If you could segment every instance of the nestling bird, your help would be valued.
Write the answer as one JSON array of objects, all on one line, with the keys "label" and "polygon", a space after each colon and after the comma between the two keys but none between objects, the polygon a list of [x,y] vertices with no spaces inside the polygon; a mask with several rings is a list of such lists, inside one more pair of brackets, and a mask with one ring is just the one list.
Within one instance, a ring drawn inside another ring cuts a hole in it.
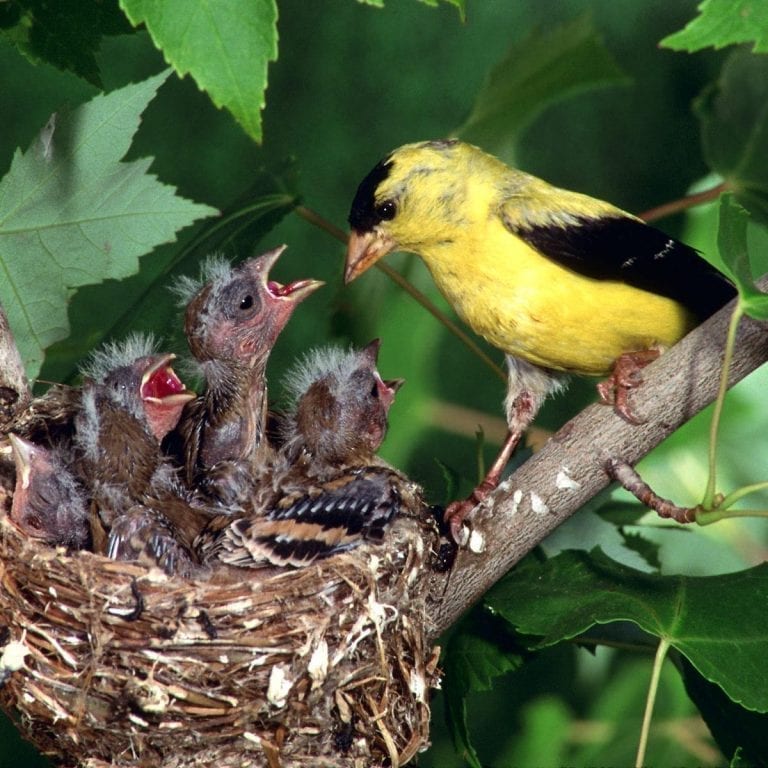
[{"label": "nestling bird", "polygon": [[323,284],[319,281],[307,279],[283,285],[269,278],[269,271],[286,247],[282,246],[257,257],[250,259],[234,267],[221,258],[212,258],[204,265],[201,282],[185,278],[176,291],[186,300],[185,330],[191,352],[202,368],[206,384],[205,392],[186,408],[175,436],[175,451],[183,459],[187,484],[201,486],[225,503],[234,503],[232,486],[237,486],[241,475],[250,475],[270,451],[264,437],[267,409],[266,367],[270,352],[296,306]]},{"label": "nestling bird", "polygon": [[314,560],[350,549],[365,540],[380,541],[393,518],[404,508],[420,510],[420,489],[376,456],[387,429],[387,413],[403,380],[383,381],[375,367],[379,344],[378,339],[359,351],[315,350],[287,375],[287,390],[297,398],[295,405],[285,416],[282,448],[257,479],[251,498],[251,514],[238,520],[221,519],[206,529],[197,544],[203,559],[244,567],[275,565],[303,566]]},{"label": "nestling bird", "polygon": [[[106,552],[107,556],[116,560],[135,561],[148,566],[157,565],[169,575],[189,578],[201,573],[200,564],[191,546],[192,542],[185,537],[185,531],[197,526],[197,533],[203,526],[199,512],[180,496],[166,496],[162,501],[147,499],[142,504],[138,504],[116,518],[110,530]],[[172,517],[177,517],[179,525],[174,524]]]},{"label": "nestling bird", "polygon": [[80,549],[87,546],[89,539],[89,516],[85,493],[62,459],[55,450],[36,445],[14,434],[9,433],[16,470],[16,482],[10,514],[11,520],[28,536],[55,546],[64,546],[70,549]]},{"label": "nestling bird", "polygon": [[315,560],[350,550],[365,541],[382,542],[389,525],[404,507],[417,508],[421,503],[417,487],[391,468],[373,465],[339,471],[326,481],[294,485],[288,477],[285,486],[269,494],[262,492],[255,500],[255,514],[245,518],[220,520],[224,527],[210,526],[198,540],[198,548],[207,562],[214,560],[238,567],[294,566],[299,567],[309,564]]},{"label": "nestling bird", "polygon": [[211,505],[205,497],[193,490],[185,488],[179,481],[176,469],[164,463],[154,474],[140,501],[118,516],[112,523],[105,552],[114,560],[130,560],[149,566],[160,566],[168,575],[190,578],[206,574],[193,545],[199,534],[213,519],[222,515],[222,508],[218,505]]},{"label": "nestling bird", "polygon": [[627,395],[640,382],[639,369],[735,296],[735,288],[692,249],[611,204],[560,188],[508,166],[474,146],[452,140],[405,144],[382,160],[361,182],[348,215],[351,227],[345,276],[348,283],[393,249],[413,252],[422,258],[444,296],[470,328],[506,354],[510,381],[505,404],[509,432],[501,453],[468,502],[448,507],[455,535],[469,509],[495,487],[514,448],[547,396],[561,387],[565,373],[613,377],[599,388],[602,400],[614,403],[618,413],[635,423]]},{"label": "nestling bird", "polygon": [[291,464],[301,461],[307,465],[307,472],[319,477],[337,469],[350,466],[364,466],[381,461],[375,456],[384,439],[388,426],[388,413],[394,401],[396,393],[404,383],[403,379],[383,380],[376,367],[381,342],[377,338],[361,349],[347,351],[332,347],[313,350],[289,370],[284,377],[283,388],[287,397],[294,404],[284,413],[280,429],[283,454]]},{"label": "nestling bird", "polygon": [[119,344],[109,344],[94,354],[83,372],[86,378],[83,386],[81,408],[75,420],[75,435],[76,467],[98,509],[102,523],[109,529],[117,515],[124,513],[141,500],[149,488],[155,475],[167,462],[160,448],[161,441],[179,419],[184,405],[196,396],[186,388],[170,366],[175,355],[156,352],[154,341],[149,337],[136,335]]}]

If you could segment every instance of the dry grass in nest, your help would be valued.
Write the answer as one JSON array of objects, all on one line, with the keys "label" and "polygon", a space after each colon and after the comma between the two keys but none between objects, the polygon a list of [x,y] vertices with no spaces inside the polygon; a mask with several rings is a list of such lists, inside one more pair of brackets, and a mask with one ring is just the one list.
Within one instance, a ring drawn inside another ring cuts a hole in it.
[{"label": "dry grass in nest", "polygon": [[70,554],[30,541],[3,515],[0,521],[0,632],[26,654],[22,669],[9,673],[0,693],[0,706],[15,719],[26,738],[67,766],[139,766],[146,768],[285,766],[400,766],[427,745],[430,689],[438,682],[434,655],[425,640],[427,569],[435,539],[427,527],[410,518],[396,521],[384,545],[368,545],[308,567],[265,576],[246,571],[238,583],[172,580],[157,570],[81,552]]}]

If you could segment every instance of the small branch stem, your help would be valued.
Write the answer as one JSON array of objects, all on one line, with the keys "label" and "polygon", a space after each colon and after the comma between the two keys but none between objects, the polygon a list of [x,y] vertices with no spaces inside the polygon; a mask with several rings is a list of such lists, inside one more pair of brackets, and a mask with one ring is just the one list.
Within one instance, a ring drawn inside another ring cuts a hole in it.
[{"label": "small branch stem", "polygon": [[647,210],[639,215],[640,218],[649,223],[683,211],[701,204],[715,200],[724,192],[731,189],[726,181],[705,191],[671,201]]},{"label": "small branch stem", "polygon": [[336,239],[343,244],[346,245],[348,241],[348,237],[347,233],[330,222],[314,210],[303,205],[298,205],[295,209],[296,214],[308,222],[324,231]]},{"label": "small branch stem", "polygon": [[266,209],[286,207],[296,198],[287,194],[275,194],[262,196],[255,202],[239,209],[220,219],[200,233],[186,246],[179,253],[176,258],[171,261],[166,268],[166,274],[196,248],[200,248],[205,241],[211,239],[220,231],[224,230],[238,220],[244,220],[246,226],[251,223],[250,214],[258,213]]},{"label": "small branch stem", "polygon": [[660,517],[674,519],[677,523],[685,524],[697,521],[697,509],[681,507],[671,501],[656,494],[631,465],[625,461],[613,458],[609,458],[606,462],[605,468],[608,475],[618,482],[626,490],[631,493],[642,503],[649,508],[657,512]]},{"label": "small branch stem", "polygon": [[648,692],[635,765],[635,768],[640,768],[644,765],[650,728],[656,696],[657,695],[662,667],[670,646],[669,641],[661,637],[654,659],[651,680],[649,686]]},{"label": "small branch stem", "polygon": [[[716,313],[643,371],[644,384],[634,391],[634,404],[646,421],[636,426],[617,416],[612,409],[594,403],[558,431],[530,459],[516,469],[474,512],[470,524],[483,538],[485,548],[481,556],[469,550],[459,550],[450,575],[434,574],[430,589],[436,603],[430,612],[433,622],[432,639],[450,626],[518,561],[611,481],[605,469],[606,457],[619,457],[631,466],[717,396],[719,373],[722,369],[723,345],[732,318],[733,304]],[[768,359],[768,325],[745,315],[738,326],[735,349],[728,378],[731,387]],[[696,522],[704,523],[709,513],[700,511]],[[768,276],[757,283],[761,289],[768,285]]]},{"label": "small branch stem", "polygon": [[728,388],[729,373],[734,351],[738,326],[743,314],[739,298],[733,311],[729,322],[718,390],[714,406],[710,428],[708,454],[708,480],[701,506],[704,510],[713,511],[715,504],[716,482],[716,459],[718,434],[725,398]]},{"label": "small branch stem", "polygon": [[[727,509],[735,503],[748,495],[768,489],[768,481],[765,481],[744,486],[724,496],[718,506],[720,508]],[[734,510],[729,514],[735,514]]]},{"label": "small branch stem", "polygon": [[726,518],[747,517],[768,517],[768,509],[728,509],[719,507],[711,511],[699,511],[696,520],[698,524],[703,526],[712,524]]}]

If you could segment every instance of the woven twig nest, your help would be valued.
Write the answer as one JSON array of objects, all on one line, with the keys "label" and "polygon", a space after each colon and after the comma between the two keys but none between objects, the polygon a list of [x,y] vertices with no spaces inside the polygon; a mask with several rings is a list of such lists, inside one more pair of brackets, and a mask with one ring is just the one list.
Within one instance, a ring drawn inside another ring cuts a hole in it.
[{"label": "woven twig nest", "polygon": [[430,527],[409,517],[395,521],[383,545],[368,544],[301,569],[267,573],[243,571],[242,581],[225,583],[171,579],[159,571],[81,551],[69,554],[29,540],[3,515],[0,521],[0,639],[1,667],[0,706],[17,722],[26,739],[67,766],[133,766],[174,768],[184,766],[357,766],[402,765],[427,744],[430,688],[438,682],[434,653],[425,640],[427,572],[435,543]]}]

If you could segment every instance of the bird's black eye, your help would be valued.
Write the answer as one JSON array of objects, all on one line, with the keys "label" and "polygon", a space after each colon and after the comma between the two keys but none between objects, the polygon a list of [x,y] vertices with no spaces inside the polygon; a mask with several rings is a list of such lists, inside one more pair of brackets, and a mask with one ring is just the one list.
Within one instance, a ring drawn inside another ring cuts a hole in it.
[{"label": "bird's black eye", "polygon": [[376,213],[380,220],[392,220],[395,216],[397,212],[397,207],[394,201],[390,200],[386,200],[376,205]]},{"label": "bird's black eye", "polygon": [[379,389],[378,384],[375,380],[370,391],[370,396],[375,399],[378,399],[379,395]]},{"label": "bird's black eye", "polygon": [[248,277],[239,276],[211,297],[211,308],[213,314],[222,316],[228,321],[239,323],[248,321],[257,314],[261,305],[262,286],[255,280]]}]

